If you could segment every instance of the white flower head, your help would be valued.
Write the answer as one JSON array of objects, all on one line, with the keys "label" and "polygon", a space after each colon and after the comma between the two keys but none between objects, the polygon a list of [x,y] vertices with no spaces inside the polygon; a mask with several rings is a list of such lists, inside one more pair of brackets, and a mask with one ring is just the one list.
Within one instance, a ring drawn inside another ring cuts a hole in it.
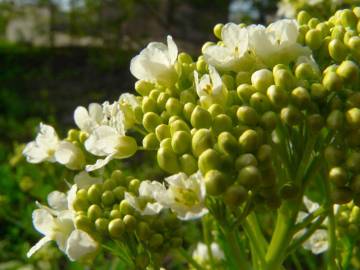
[{"label": "white flower head", "polygon": [[125,121],[124,122],[125,128],[128,129],[132,127],[136,123],[135,110],[139,108],[140,106],[139,100],[137,99],[135,95],[129,93],[125,93],[120,96],[119,100],[119,104],[121,109],[124,114]]},{"label": "white flower head", "polygon": [[97,127],[101,124],[104,117],[103,113],[103,109],[101,105],[97,103],[92,103],[88,106],[88,110],[84,107],[80,106],[75,109],[74,114],[74,120],[76,124],[80,129],[81,130],[90,133]]},{"label": "white flower head", "polygon": [[177,77],[174,64],[175,65],[177,58],[178,53],[178,49],[176,45],[171,36],[167,36],[167,45],[160,42],[153,42],[149,43],[147,47],[141,51],[139,55],[135,56],[131,61],[130,68],[131,73],[138,79],[153,82],[157,82],[164,85],[169,86],[173,84]]},{"label": "white flower head", "polygon": [[[208,247],[205,243],[199,242],[196,247],[192,254],[193,259],[201,265],[203,266],[210,262],[210,256]],[[225,257],[223,252],[220,247],[217,243],[213,242],[210,246],[213,258],[217,262],[224,260]]]},{"label": "white flower head", "polygon": [[233,23],[228,23],[222,28],[222,32],[221,34],[222,38],[223,46],[215,45],[210,46],[205,49],[204,53],[205,61],[210,65],[215,66],[218,70],[231,71],[238,71],[249,68],[253,61],[252,57],[249,54],[249,36],[247,28],[239,26]]},{"label": "white flower head", "polygon": [[280,63],[289,63],[296,60],[300,55],[310,55],[311,52],[309,48],[301,46],[297,41],[297,38],[299,34],[297,21],[289,19],[282,19],[284,20],[279,20],[271,24],[266,28],[261,25],[251,25],[247,27],[249,32],[251,50],[264,64],[270,67]]},{"label": "white flower head", "polygon": [[205,188],[201,173],[199,172],[189,176],[184,173],[179,173],[166,178],[165,180],[169,185],[166,191],[158,192],[155,196],[157,201],[167,208],[169,208],[176,213],[178,218],[182,220],[190,220],[199,218],[208,213],[208,209],[206,208],[204,203],[205,197]]},{"label": "white flower head", "polygon": [[83,168],[85,164],[85,157],[83,153],[79,147],[70,142],[66,141],[61,141],[59,144],[57,149],[55,153],[55,158],[57,162],[64,165],[68,168],[74,170],[79,170]]},{"label": "white flower head", "polygon": [[209,74],[204,74],[199,80],[199,74],[194,70],[194,79],[196,91],[200,99],[201,104],[206,107],[209,107],[210,105],[215,103],[220,104],[225,104],[227,96],[227,91],[223,84],[222,80],[219,74],[213,66],[209,65]]},{"label": "white flower head", "polygon": [[40,163],[44,161],[56,162],[54,155],[59,145],[60,141],[56,132],[53,127],[42,123],[40,123],[39,132],[36,137],[35,141],[33,141],[27,144],[22,153],[26,156],[26,160],[30,163]]},{"label": "white flower head", "polygon": [[327,230],[323,229],[318,229],[312,234],[308,240],[303,243],[303,247],[308,250],[312,250],[310,251],[314,254],[320,254],[326,251],[327,251],[328,247],[329,247],[328,238],[328,234]]},{"label": "white flower head", "polygon": [[125,192],[125,200],[135,209],[143,215],[156,215],[165,207],[156,201],[157,194],[165,191],[164,185],[159,182],[146,180],[146,181],[141,182],[139,189],[139,196],[136,197],[130,193]]},{"label": "white flower head", "polygon": [[118,102],[110,104],[106,101],[103,105],[103,110],[104,118],[101,125],[94,129],[93,131],[85,142],[85,147],[87,151],[94,155],[106,157],[103,159],[98,159],[95,164],[86,166],[86,171],[91,171],[99,169],[103,167],[112,160],[126,158],[131,156],[137,151],[137,145],[135,139],[125,135],[125,119],[124,114],[121,110]]}]

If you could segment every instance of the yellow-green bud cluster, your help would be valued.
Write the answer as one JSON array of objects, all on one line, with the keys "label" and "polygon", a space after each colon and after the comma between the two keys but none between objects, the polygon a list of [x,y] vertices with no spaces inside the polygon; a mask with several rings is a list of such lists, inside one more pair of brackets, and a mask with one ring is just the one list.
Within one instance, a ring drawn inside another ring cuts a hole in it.
[{"label": "yellow-green bud cluster", "polygon": [[352,238],[354,242],[356,242],[360,240],[359,235],[360,213],[360,208],[353,203],[351,202],[346,204],[339,206],[336,213],[337,223],[337,233],[339,237],[343,237],[345,235]]},{"label": "yellow-green bud cluster", "polygon": [[[119,170],[114,170],[110,177],[100,184],[94,184],[86,189],[81,189],[77,191],[73,206],[76,212],[75,223],[76,227],[87,232],[96,239],[101,239],[105,241],[108,239],[119,240],[123,240],[130,235],[137,236],[138,242],[149,250],[158,252],[165,252],[171,248],[182,246],[182,229],[181,224],[174,214],[167,211],[158,216],[141,216],[124,198],[124,192],[131,192],[137,195],[140,181],[132,176],[125,176],[123,172]],[[143,260],[137,258],[134,262],[139,263]]]}]

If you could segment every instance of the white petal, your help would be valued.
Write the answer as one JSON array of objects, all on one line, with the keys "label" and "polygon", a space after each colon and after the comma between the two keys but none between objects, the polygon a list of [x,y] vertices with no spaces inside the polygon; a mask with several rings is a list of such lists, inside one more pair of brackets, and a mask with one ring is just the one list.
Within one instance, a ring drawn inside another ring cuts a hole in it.
[{"label": "white petal", "polygon": [[320,205],[317,203],[312,201],[306,196],[303,197],[303,202],[309,213],[311,213],[317,210],[318,208],[319,210]]},{"label": "white petal", "polygon": [[149,197],[154,198],[154,194],[163,191],[165,191],[165,189],[164,185],[159,182],[146,180],[147,181],[142,181],[139,188],[139,195],[141,196],[145,196]]},{"label": "white petal", "polygon": [[86,171],[89,172],[100,169],[101,168],[108,164],[116,155],[117,154],[116,152],[105,157],[107,158],[103,159],[98,159],[95,164],[91,165],[87,165],[86,167]]},{"label": "white petal", "polygon": [[80,259],[83,257],[96,251],[98,247],[98,243],[93,239],[85,232],[81,230],[74,230],[71,234],[67,241],[66,253],[69,258],[71,261],[75,261]]},{"label": "white petal", "polygon": [[203,208],[199,211],[195,212],[190,212],[190,211],[183,213],[177,213],[177,217],[181,220],[187,221],[192,220],[198,219],[205,215],[209,212],[207,208]]},{"label": "white petal", "polygon": [[27,144],[23,151],[23,154],[26,158],[27,162],[32,163],[39,163],[44,161],[49,157],[48,153],[44,149],[40,147],[34,142],[31,142]]},{"label": "white petal", "polygon": [[50,207],[56,210],[66,210],[68,207],[67,196],[65,193],[57,191],[52,191],[54,192],[49,193],[47,197],[48,203]]},{"label": "white petal", "polygon": [[174,64],[177,58],[178,53],[178,49],[175,43],[170,35],[168,37],[167,35],[167,39],[168,51],[171,65],[172,64]]},{"label": "white petal", "polygon": [[222,29],[222,39],[226,47],[228,47],[232,50],[237,49],[240,55],[241,55],[247,51],[248,47],[248,31],[245,27],[241,27],[233,23],[227,23]]},{"label": "white petal", "polygon": [[99,124],[100,124],[103,119],[104,115],[103,114],[102,106],[100,104],[96,103],[91,103],[89,106],[89,115],[93,121],[94,121]]},{"label": "white petal", "polygon": [[32,247],[31,248],[27,253],[27,257],[29,258],[30,257],[36,252],[40,249],[46,244],[52,240],[52,239],[46,236],[42,238]]},{"label": "white petal", "polygon": [[76,184],[72,185],[70,189],[67,193],[67,206],[68,204],[67,208],[71,210],[74,210],[73,204],[76,198],[76,195],[78,188]]},{"label": "white petal", "polygon": [[82,171],[84,172],[81,172],[74,177],[74,182],[80,190],[81,189],[86,189],[92,185],[95,184],[100,184],[102,183],[102,179],[100,178],[90,176],[86,171]]},{"label": "white petal", "polygon": [[55,153],[55,158],[57,162],[61,164],[66,165],[70,163],[75,159],[76,159],[79,154],[80,150],[78,147],[71,143],[67,141],[64,141],[60,142],[59,146]]},{"label": "white petal", "polygon": [[85,142],[85,147],[87,151],[95,155],[100,156],[105,156],[115,151],[118,143],[118,137],[119,135],[115,129],[111,127],[102,125],[104,126],[102,126],[97,127]]},{"label": "white petal", "polygon": [[74,119],[75,123],[80,129],[85,131],[88,132],[90,128],[91,119],[90,118],[87,110],[83,106],[79,106],[75,109],[74,114]]},{"label": "white petal", "polygon": [[215,96],[220,94],[222,90],[222,80],[219,74],[213,66],[209,65],[209,72],[212,83],[213,91],[213,93]]},{"label": "white petal", "polygon": [[54,224],[54,218],[47,210],[43,209],[37,209],[33,211],[32,216],[33,226],[34,224],[35,229],[44,235],[51,235],[53,230]]}]

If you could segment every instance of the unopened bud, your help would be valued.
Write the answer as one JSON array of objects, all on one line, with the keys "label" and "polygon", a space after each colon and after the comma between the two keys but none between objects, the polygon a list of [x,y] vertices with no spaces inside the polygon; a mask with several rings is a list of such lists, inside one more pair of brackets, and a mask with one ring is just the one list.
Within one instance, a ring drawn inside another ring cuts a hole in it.
[{"label": "unopened bud", "polygon": [[220,195],[221,194],[225,191],[228,184],[226,175],[225,175],[221,172],[217,170],[211,170],[206,173],[204,180],[207,194],[214,196]]}]

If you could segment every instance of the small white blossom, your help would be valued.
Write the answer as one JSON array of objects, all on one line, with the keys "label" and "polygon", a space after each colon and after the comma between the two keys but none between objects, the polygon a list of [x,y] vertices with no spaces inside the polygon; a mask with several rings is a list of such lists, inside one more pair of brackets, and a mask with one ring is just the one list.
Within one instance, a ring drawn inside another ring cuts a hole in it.
[{"label": "small white blossom", "polygon": [[176,45],[171,36],[167,36],[167,45],[159,42],[153,42],[149,43],[147,47],[141,51],[139,55],[135,56],[131,61],[130,68],[131,73],[138,79],[153,82],[157,82],[161,84],[168,85],[166,86],[173,84],[176,79],[177,75],[174,66],[177,59],[178,49]]},{"label": "small white blossom", "polygon": [[227,96],[227,91],[223,84],[221,77],[213,66],[209,65],[209,73],[202,76],[199,81],[199,74],[194,70],[194,78],[196,90],[197,93],[200,98],[200,102],[203,106],[208,107],[212,104],[216,103],[219,104],[225,104]]},{"label": "small white blossom", "polygon": [[139,189],[139,196],[136,197],[130,193],[125,192],[125,199],[132,207],[138,211],[143,215],[155,215],[159,213],[159,212],[165,207],[154,199],[158,196],[157,194],[165,191],[164,185],[156,181],[151,181],[147,180],[142,182],[141,183]]},{"label": "small white blossom", "polygon": [[327,251],[329,245],[328,240],[328,234],[327,230],[323,229],[318,229],[312,234],[308,240],[303,243],[303,247],[308,250],[312,250],[310,251],[314,254],[320,254],[326,251]]},{"label": "small white blossom", "polygon": [[139,108],[140,106],[139,100],[137,99],[135,95],[129,93],[125,93],[120,96],[119,101],[120,107],[124,114],[125,121],[124,124],[126,129],[132,128],[135,123],[136,123],[135,110]]},{"label": "small white blossom", "polygon": [[[197,262],[202,266],[206,265],[210,262],[210,258],[208,246],[205,244],[201,242],[199,242],[196,247],[192,254],[193,259]],[[224,260],[225,257],[223,252],[220,247],[217,243],[213,242],[210,246],[213,258],[214,258],[215,262],[220,262],[218,261]]]},{"label": "small white blossom", "polygon": [[91,103],[88,107],[88,111],[85,107],[81,106],[77,107],[75,111],[74,112],[74,120],[76,124],[80,129],[81,130],[90,133],[97,127],[102,123],[104,117],[103,110],[102,106],[100,104],[96,103]]},{"label": "small white blossom", "polygon": [[155,194],[156,201],[162,204],[164,207],[169,208],[176,213],[178,218],[182,220],[190,220],[199,218],[208,213],[208,209],[206,208],[204,203],[205,197],[205,190],[204,181],[202,181],[202,177],[200,172],[188,176],[184,173],[179,173],[166,178],[165,179],[169,186],[165,191],[159,192]]},{"label": "small white blossom", "polygon": [[277,14],[278,17],[293,18],[295,18],[296,14],[296,10],[293,4],[287,0],[283,0],[283,1],[278,2],[277,7],[278,7]]},{"label": "small white blossom", "polygon": [[280,63],[289,63],[296,60],[300,55],[310,55],[311,52],[309,48],[301,46],[297,41],[297,40],[299,34],[298,27],[296,20],[284,19],[271,24],[266,28],[261,25],[252,25],[248,26],[250,46],[254,54],[266,65],[270,67]]},{"label": "small white blossom", "polygon": [[253,61],[249,54],[249,34],[247,28],[239,26],[233,23],[228,23],[222,28],[222,32],[221,34],[222,38],[223,46],[217,45],[213,45],[206,48],[204,52],[205,61],[210,65],[214,66],[219,70],[228,70],[237,71],[249,68]]}]

